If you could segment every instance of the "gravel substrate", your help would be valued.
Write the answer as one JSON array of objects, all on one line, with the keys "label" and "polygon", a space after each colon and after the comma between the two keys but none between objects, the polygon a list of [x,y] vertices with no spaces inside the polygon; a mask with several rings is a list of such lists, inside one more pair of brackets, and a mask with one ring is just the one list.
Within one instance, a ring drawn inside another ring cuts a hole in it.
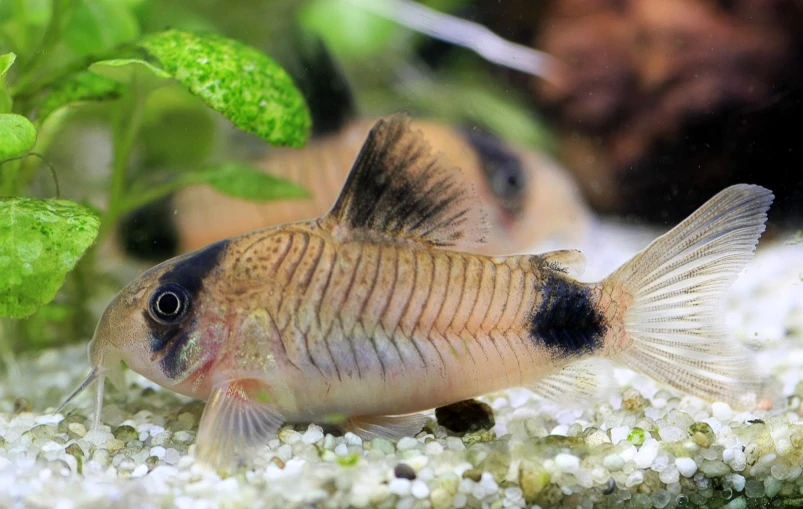
[{"label": "gravel substrate", "polygon": [[[495,412],[494,428],[457,437],[431,421],[428,430],[395,443],[380,439],[364,442],[354,435],[332,436],[316,425],[283,428],[250,465],[227,479],[194,464],[193,444],[203,404],[162,390],[129,371],[127,392],[108,390],[101,429],[89,432],[92,409],[91,395],[81,395],[64,415],[51,413],[89,370],[84,346],[47,352],[36,360],[19,362],[0,382],[0,507],[176,507],[180,508],[289,507],[315,506],[326,507],[472,508],[557,507],[792,507],[803,506],[803,436],[801,367],[803,363],[803,244],[781,239],[764,246],[734,287],[727,306],[728,324],[737,337],[757,349],[756,359],[778,379],[787,398],[784,408],[738,413],[722,402],[712,404],[656,386],[651,380],[617,369],[621,391],[610,399],[581,410],[570,410],[539,400],[522,388],[483,397]],[[656,234],[605,224],[595,232],[585,281],[599,278],[647,243]]]}]

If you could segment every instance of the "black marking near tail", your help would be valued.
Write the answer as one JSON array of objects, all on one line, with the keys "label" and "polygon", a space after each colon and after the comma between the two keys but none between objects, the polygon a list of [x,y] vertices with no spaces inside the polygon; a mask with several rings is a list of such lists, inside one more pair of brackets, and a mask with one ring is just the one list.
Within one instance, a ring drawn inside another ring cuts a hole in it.
[{"label": "black marking near tail", "polygon": [[476,152],[481,162],[481,166],[490,188],[499,202],[500,206],[514,216],[520,215],[526,204],[526,196],[529,183],[521,158],[514,150],[501,139],[492,134],[476,129],[464,129],[463,134],[468,142]]},{"label": "black marking near tail", "polygon": [[153,262],[160,262],[177,255],[180,235],[173,220],[172,196],[168,196],[144,206],[123,217],[120,223],[118,237],[124,251],[135,259]]},{"label": "black marking near tail", "polygon": [[608,327],[603,316],[596,308],[591,291],[587,286],[571,280],[560,274],[547,272],[543,280],[543,285],[540,289],[543,299],[533,315],[530,328],[531,338],[547,347],[556,358],[576,357],[592,353],[602,347]]}]

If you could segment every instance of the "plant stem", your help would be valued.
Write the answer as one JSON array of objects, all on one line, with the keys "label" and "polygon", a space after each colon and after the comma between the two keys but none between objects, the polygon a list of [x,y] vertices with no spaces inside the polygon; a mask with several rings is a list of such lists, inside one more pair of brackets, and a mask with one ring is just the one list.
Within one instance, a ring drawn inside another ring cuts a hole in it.
[{"label": "plant stem", "polygon": [[21,72],[14,89],[19,90],[25,88],[33,81],[38,81],[36,74],[37,70],[37,65],[41,59],[49,53],[60,39],[64,22],[65,15],[70,9],[75,1],[71,0],[52,0],[51,5],[51,13],[49,21],[38,47],[33,51],[30,58],[22,65]]},{"label": "plant stem", "polygon": [[129,160],[141,126],[147,94],[139,88],[135,74],[131,86],[124,93],[118,103],[114,114],[112,130],[113,134],[113,161],[107,208],[101,220],[101,226],[97,241],[100,242],[110,227],[112,227],[123,211],[121,207],[125,198]]}]

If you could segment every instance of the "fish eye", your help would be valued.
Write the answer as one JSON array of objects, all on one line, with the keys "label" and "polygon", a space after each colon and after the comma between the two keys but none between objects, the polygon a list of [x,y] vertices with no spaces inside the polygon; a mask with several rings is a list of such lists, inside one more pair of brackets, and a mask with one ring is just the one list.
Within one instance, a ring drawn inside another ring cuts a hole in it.
[{"label": "fish eye", "polygon": [[491,176],[491,185],[494,192],[498,197],[504,200],[515,200],[520,198],[525,188],[525,177],[521,167],[516,164],[500,164],[488,169]]},{"label": "fish eye", "polygon": [[168,283],[158,288],[152,295],[150,301],[149,310],[152,317],[158,321],[164,323],[175,323],[182,319],[186,314],[190,306],[190,298],[188,293],[181,285],[174,283]]}]

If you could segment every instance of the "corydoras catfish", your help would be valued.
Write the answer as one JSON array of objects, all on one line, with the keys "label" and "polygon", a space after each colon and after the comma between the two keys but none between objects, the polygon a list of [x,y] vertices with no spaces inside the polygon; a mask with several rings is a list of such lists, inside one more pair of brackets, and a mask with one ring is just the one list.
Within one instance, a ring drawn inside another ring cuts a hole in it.
[{"label": "corydoras catfish", "polygon": [[318,219],[262,229],[225,240],[158,265],[124,288],[105,310],[90,346],[91,374],[78,391],[97,380],[97,416],[100,410],[104,377],[113,374],[123,359],[132,369],[168,389],[207,401],[197,437],[197,458],[218,466],[272,437],[284,422],[327,422],[340,415],[339,426],[366,438],[378,436],[396,438],[420,431],[423,411],[510,387],[523,386],[549,398],[568,400],[595,392],[600,377],[599,359],[610,359],[698,397],[743,405],[761,386],[745,348],[726,334],[720,305],[724,292],[749,260],[761,234],[773,196],[766,188],[741,184],[726,189],[601,282],[586,284],[574,279],[585,265],[578,251],[562,251],[538,255],[491,257],[461,251],[484,238],[484,221],[457,169],[444,167],[404,116],[394,116],[373,127],[332,210]]}]

